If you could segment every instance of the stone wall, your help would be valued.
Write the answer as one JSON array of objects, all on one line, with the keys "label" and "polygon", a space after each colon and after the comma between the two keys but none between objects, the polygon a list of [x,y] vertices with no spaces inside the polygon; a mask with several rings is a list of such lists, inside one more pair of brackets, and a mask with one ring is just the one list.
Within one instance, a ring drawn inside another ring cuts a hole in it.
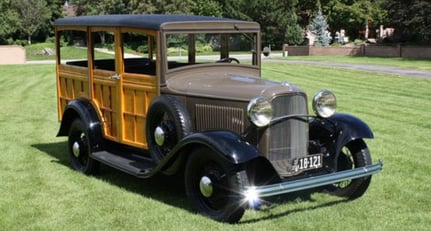
[{"label": "stone wall", "polygon": [[418,58],[431,58],[431,47],[405,46],[389,46],[367,45],[363,45],[359,46],[328,47],[300,46],[284,46],[283,55],[294,56],[358,56],[381,57],[395,57]]},{"label": "stone wall", "polygon": [[25,49],[21,46],[11,46],[7,45],[5,46],[0,46],[0,64],[22,64],[26,63],[26,53]]}]

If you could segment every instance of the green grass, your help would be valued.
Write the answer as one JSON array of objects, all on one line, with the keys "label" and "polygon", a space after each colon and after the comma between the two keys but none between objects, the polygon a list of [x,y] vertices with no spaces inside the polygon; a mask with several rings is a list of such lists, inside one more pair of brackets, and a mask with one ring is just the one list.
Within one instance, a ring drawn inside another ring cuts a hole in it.
[{"label": "green grass", "polygon": [[46,42],[47,43],[39,43],[25,46],[26,54],[26,59],[29,60],[55,60],[55,55],[50,56],[50,55],[43,54],[43,51],[46,47],[55,51],[55,44]]},{"label": "green grass", "polygon": [[393,57],[387,58],[389,57],[373,57],[351,56],[288,56],[281,59],[290,60],[318,61],[327,62],[334,62],[347,63],[360,64],[379,65],[392,66],[404,68],[409,68],[425,70],[431,70],[431,59],[419,58],[411,58]]},{"label": "green grass", "polygon": [[193,213],[186,200],[181,181],[161,176],[148,180],[137,179],[104,166],[100,175],[91,177],[80,174],[71,169],[66,149],[65,138],[55,138],[59,125],[57,119],[54,65],[12,65],[0,66],[0,158],[0,226],[2,230],[295,230],[428,230],[431,224],[430,194],[431,190],[431,165],[428,159],[431,136],[430,110],[431,106],[431,80],[402,77],[330,68],[274,63],[264,63],[263,76],[279,81],[288,81],[301,87],[311,96],[320,89],[326,88],[334,91],[338,98],[339,111],[356,115],[368,123],[375,133],[375,139],[367,140],[373,159],[384,159],[384,171],[374,176],[369,189],[364,196],[354,201],[345,201],[339,198],[319,193],[311,194],[310,199],[295,200],[269,206],[260,211],[248,210],[239,224],[233,225],[218,223]]}]

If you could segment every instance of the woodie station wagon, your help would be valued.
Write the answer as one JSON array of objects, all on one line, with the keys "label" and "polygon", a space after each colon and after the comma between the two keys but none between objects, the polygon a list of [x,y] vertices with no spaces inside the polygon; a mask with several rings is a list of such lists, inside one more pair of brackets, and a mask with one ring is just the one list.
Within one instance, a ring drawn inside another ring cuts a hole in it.
[{"label": "woodie station wagon", "polygon": [[[336,97],[329,89],[318,92],[312,99],[313,114],[308,112],[308,98],[304,91],[288,82],[274,82],[261,78],[261,53],[260,28],[259,23],[214,17],[177,15],[101,15],[62,18],[55,22],[57,65],[58,118],[61,123],[58,136],[67,136],[72,168],[87,174],[94,173],[101,162],[137,177],[148,178],[156,174],[183,175],[186,194],[196,211],[215,220],[226,222],[238,222],[247,208],[255,208],[270,197],[311,188],[321,188],[326,192],[351,199],[361,197],[369,186],[372,174],[381,171],[382,163],[373,164],[364,138],[373,138],[373,132],[363,121],[349,114],[335,113]],[[73,45],[85,51],[86,58],[79,60],[66,60],[61,48],[64,44]],[[99,52],[106,47],[110,48],[109,52]]]}]

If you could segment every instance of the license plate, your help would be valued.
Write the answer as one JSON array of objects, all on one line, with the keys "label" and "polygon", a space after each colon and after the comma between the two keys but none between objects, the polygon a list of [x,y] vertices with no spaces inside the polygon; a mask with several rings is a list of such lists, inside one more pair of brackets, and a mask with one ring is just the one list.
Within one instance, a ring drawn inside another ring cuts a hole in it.
[{"label": "license plate", "polygon": [[316,154],[314,155],[309,155],[301,158],[295,159],[294,158],[292,169],[296,172],[309,170],[314,169],[322,168],[323,156],[322,154]]}]

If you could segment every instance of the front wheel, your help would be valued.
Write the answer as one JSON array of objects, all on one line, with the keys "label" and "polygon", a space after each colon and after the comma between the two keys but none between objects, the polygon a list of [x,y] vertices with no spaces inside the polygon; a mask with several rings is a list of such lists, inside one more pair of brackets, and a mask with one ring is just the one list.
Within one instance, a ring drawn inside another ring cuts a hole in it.
[{"label": "front wheel", "polygon": [[153,100],[149,108],[146,124],[146,133],[149,150],[152,157],[155,163],[161,162],[166,155],[174,148],[177,143],[191,131],[191,121],[184,105],[178,100],[175,97],[167,95],[162,95]]},{"label": "front wheel", "polygon": [[87,128],[81,119],[75,119],[72,123],[69,130],[68,141],[68,148],[72,167],[76,170],[85,174],[91,174],[96,172],[99,166],[99,162],[98,162],[90,157],[91,153],[91,140],[89,136]]},{"label": "front wheel", "polygon": [[193,152],[187,161],[185,173],[185,187],[186,193],[194,208],[200,213],[212,219],[223,222],[233,223],[239,221],[245,212],[245,204],[242,200],[241,192],[243,188],[243,183],[240,176],[241,172],[236,171],[231,168],[227,167],[228,165],[216,157],[214,152],[206,148],[202,148]]},{"label": "front wheel", "polygon": [[[371,156],[367,147],[367,146],[363,140],[356,140],[349,143],[343,147],[339,155],[337,163],[337,171],[341,171],[361,167],[372,164]],[[367,177],[356,178],[358,179],[349,180],[341,182],[328,186],[326,189],[327,192],[334,195],[351,199],[355,199],[363,195],[367,189],[369,185],[371,180],[371,176],[365,176]]]}]

